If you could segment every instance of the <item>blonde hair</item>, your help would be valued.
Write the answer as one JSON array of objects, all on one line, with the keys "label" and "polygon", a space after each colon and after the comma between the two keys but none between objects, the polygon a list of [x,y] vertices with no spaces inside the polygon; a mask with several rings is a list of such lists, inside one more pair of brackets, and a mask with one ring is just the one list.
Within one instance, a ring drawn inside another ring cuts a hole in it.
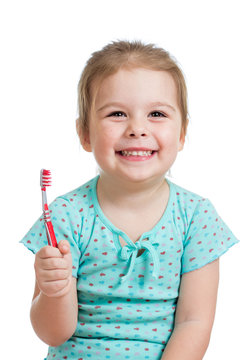
[{"label": "blonde hair", "polygon": [[186,134],[188,122],[187,91],[185,80],[182,72],[176,61],[170,55],[167,51],[152,44],[144,44],[139,41],[116,41],[105,46],[102,50],[94,52],[86,64],[78,84],[78,106],[79,116],[76,121],[77,133],[83,135],[88,134],[89,128],[89,116],[99,87],[102,81],[109,76],[117,72],[120,68],[139,67],[160,71],[166,71],[171,74],[175,82],[177,90],[178,102],[182,118],[182,132]]}]

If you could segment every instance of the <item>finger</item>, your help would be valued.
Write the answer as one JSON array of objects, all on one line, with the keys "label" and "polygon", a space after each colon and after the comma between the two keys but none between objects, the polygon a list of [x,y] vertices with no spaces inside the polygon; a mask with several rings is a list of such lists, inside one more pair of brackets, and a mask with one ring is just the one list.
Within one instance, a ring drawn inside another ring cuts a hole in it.
[{"label": "finger", "polygon": [[42,248],[37,252],[37,256],[42,259],[45,259],[55,257],[62,257],[62,255],[58,248],[57,248],[50,246],[46,246]]},{"label": "finger", "polygon": [[46,259],[41,259],[39,262],[39,267],[44,270],[65,269],[67,269],[69,266],[66,260],[67,259],[61,258],[48,258]]},{"label": "finger", "polygon": [[63,280],[51,281],[44,283],[44,287],[43,292],[47,294],[47,296],[57,296],[55,295],[59,293],[65,288],[66,288],[70,281],[70,279],[67,279]]},{"label": "finger", "polygon": [[61,240],[58,245],[58,248],[60,252],[64,255],[65,255],[69,253],[70,253],[70,245],[68,241],[66,240]]},{"label": "finger", "polygon": [[66,280],[69,276],[70,275],[68,270],[60,269],[56,269],[58,270],[42,270],[39,274],[44,280],[44,282],[52,282],[62,280]]}]

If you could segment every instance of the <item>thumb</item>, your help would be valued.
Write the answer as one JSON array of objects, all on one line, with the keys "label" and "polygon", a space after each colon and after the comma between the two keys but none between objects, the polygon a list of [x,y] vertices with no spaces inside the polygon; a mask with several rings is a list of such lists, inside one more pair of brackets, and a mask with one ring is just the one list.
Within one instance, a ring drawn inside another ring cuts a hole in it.
[{"label": "thumb", "polygon": [[60,252],[64,255],[70,253],[70,246],[68,241],[66,240],[61,240],[58,245],[58,248]]}]

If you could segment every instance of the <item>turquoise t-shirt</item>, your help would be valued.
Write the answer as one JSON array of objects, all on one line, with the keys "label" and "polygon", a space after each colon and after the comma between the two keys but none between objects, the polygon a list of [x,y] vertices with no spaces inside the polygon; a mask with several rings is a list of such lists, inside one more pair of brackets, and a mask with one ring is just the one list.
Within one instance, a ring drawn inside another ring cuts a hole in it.
[{"label": "turquoise t-shirt", "polygon": [[[137,242],[133,243],[126,234],[112,224],[103,213],[98,202],[96,190],[98,176],[77,189],[57,198],[50,206],[52,220],[57,240],[67,239],[70,244],[73,262],[72,275],[77,278],[78,304],[78,323],[75,333],[67,342],[57,347],[49,347],[47,360],[85,360],[91,358],[95,360],[112,359],[132,359],[137,356],[139,360],[147,359],[159,360],[173,330],[175,312],[181,278],[184,273],[200,268],[218,258],[238,241],[216,212],[210,201],[184,189],[167,180],[170,188],[170,194],[166,210],[161,218],[151,231],[145,232]],[[34,253],[47,244],[44,223],[41,217],[21,241],[29,249]],[[119,236],[128,243],[123,248],[120,244]]]}]

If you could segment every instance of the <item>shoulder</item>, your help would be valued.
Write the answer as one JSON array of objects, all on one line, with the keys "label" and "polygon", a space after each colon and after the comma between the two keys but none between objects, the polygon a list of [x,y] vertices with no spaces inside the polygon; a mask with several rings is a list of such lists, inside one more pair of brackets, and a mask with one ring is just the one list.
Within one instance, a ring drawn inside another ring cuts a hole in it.
[{"label": "shoulder", "polygon": [[54,201],[54,202],[58,204],[61,203],[68,203],[75,207],[79,207],[80,205],[85,206],[89,204],[90,201],[91,203],[92,197],[92,190],[96,188],[95,187],[97,182],[98,176],[94,178],[93,178],[87,182],[77,188],[57,197]]},{"label": "shoulder", "polygon": [[198,204],[198,203],[206,200],[206,198],[205,197],[198,194],[180,186],[169,180],[167,180],[171,189],[175,194],[176,198],[178,202],[182,202],[184,204],[189,202]]},{"label": "shoulder", "polygon": [[168,180],[167,180],[169,184],[171,191],[171,195],[172,201],[175,201],[174,205],[178,207],[183,208],[186,210],[194,212],[198,209],[205,206],[209,207],[211,203],[208,198],[186,189]]},{"label": "shoulder", "polygon": [[90,194],[92,190],[93,189],[95,188],[98,177],[99,176],[97,176],[88,181],[75,189],[68,192],[62,195],[57,198],[64,199],[67,201],[74,201],[74,199],[78,199],[78,200],[82,198],[87,198]]},{"label": "shoulder", "polygon": [[203,196],[191,191],[184,188],[168,180],[170,188],[170,195],[172,211],[172,215],[175,220],[176,224],[182,223],[185,234],[188,229],[195,219],[199,219],[201,224],[202,219],[207,220],[212,220],[216,215],[215,209],[209,199]]},{"label": "shoulder", "polygon": [[64,214],[71,219],[73,216],[82,218],[86,215],[88,215],[91,208],[92,200],[93,195],[92,194],[97,182],[98,177],[95,177],[77,188],[57,197],[50,205],[50,211],[56,214]]}]

